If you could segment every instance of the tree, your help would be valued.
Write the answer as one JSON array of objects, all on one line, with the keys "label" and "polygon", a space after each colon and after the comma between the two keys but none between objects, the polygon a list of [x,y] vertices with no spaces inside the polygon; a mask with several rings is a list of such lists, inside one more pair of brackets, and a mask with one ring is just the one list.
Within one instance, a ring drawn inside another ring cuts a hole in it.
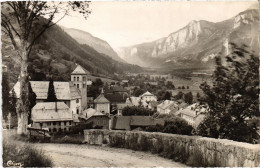
[{"label": "tree", "polygon": [[[27,130],[29,107],[29,92],[28,81],[29,77],[28,72],[28,62],[31,51],[35,43],[44,33],[47,29],[55,25],[59,21],[67,15],[68,15],[70,11],[77,12],[81,14],[86,18],[90,13],[89,6],[89,2],[82,1],[64,2],[31,1],[14,1],[10,2],[5,2],[1,3],[1,22],[2,32],[7,35],[10,39],[17,53],[20,58],[21,63],[20,74],[20,99],[18,100],[17,111],[18,121],[18,125],[17,134],[26,134]],[[63,15],[57,15],[58,13]],[[58,20],[55,23],[54,20]]]},{"label": "tree", "polygon": [[149,109],[142,107],[138,107],[134,106],[130,107],[128,106],[122,109],[122,115],[125,116],[151,116],[156,112]]},{"label": "tree", "polygon": [[175,87],[171,81],[167,81],[166,87],[169,89],[175,89]]},{"label": "tree", "polygon": [[49,85],[47,97],[46,102],[56,102],[57,100],[57,99],[54,87],[52,79],[49,83]]},{"label": "tree", "polygon": [[170,92],[166,91],[164,96],[164,100],[171,100],[171,96],[172,96]]},{"label": "tree", "polygon": [[37,97],[35,93],[33,91],[31,85],[30,81],[28,87],[29,87],[28,91],[29,89],[29,102],[30,100],[29,104],[29,108],[30,110],[28,116],[28,123],[31,123],[31,115],[32,109],[36,104],[36,97]]},{"label": "tree", "polygon": [[248,142],[252,143],[257,134],[255,129],[251,128],[247,121],[248,119],[260,116],[259,109],[259,70],[258,72],[259,64],[259,57],[253,52],[249,51],[247,47],[245,46],[240,47],[234,44],[231,44],[232,53],[226,57],[227,58],[224,66],[220,57],[216,57],[216,68],[213,75],[213,86],[208,85],[207,83],[202,83],[201,88],[205,94],[201,99],[201,103],[208,109],[207,118],[199,125],[199,135],[220,138],[225,138],[238,141]]},{"label": "tree", "polygon": [[189,93],[184,94],[184,101],[188,104],[192,104],[193,100],[193,96],[191,92],[187,92]]},{"label": "tree", "polygon": [[178,99],[183,99],[184,93],[180,91],[176,94],[178,95],[173,96],[176,98],[174,99],[180,100]]},{"label": "tree", "polygon": [[201,96],[200,95],[198,91],[196,96],[197,98],[197,100],[199,100]]},{"label": "tree", "polygon": [[17,115],[16,110],[17,102],[17,98],[15,93],[13,89],[12,91],[9,99],[8,111],[12,114],[10,115],[15,116]]},{"label": "tree", "polygon": [[3,118],[6,118],[9,112],[9,91],[10,91],[8,82],[7,73],[5,73],[7,72],[3,73],[2,78],[2,112]]}]

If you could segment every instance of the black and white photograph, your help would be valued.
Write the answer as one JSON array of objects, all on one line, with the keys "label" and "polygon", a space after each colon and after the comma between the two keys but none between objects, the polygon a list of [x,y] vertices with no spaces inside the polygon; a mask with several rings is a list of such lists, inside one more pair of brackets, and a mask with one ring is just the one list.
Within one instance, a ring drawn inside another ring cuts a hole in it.
[{"label": "black and white photograph", "polygon": [[1,1],[1,80],[2,132],[1,136],[2,150],[2,167],[260,167],[260,124],[259,89],[260,23],[259,2],[255,0],[235,1],[231,0],[211,1],[202,0],[164,1],[159,0],[137,1],[26,1]]}]

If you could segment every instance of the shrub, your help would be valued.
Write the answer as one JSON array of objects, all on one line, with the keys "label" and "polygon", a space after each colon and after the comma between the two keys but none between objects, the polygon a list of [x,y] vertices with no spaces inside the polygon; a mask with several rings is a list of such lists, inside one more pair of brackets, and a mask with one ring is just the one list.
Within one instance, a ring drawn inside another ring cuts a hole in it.
[{"label": "shrub", "polygon": [[75,144],[82,144],[82,143],[84,139],[83,135],[73,134],[75,135],[71,134],[70,136],[67,135],[63,136],[65,135],[61,136],[56,136],[52,137],[51,142],[54,143],[60,143]]},{"label": "shrub", "polygon": [[23,164],[22,167],[51,167],[52,165],[52,161],[46,156],[42,150],[37,150],[27,144],[20,144],[19,142],[15,141],[11,141],[3,140],[3,165],[4,167],[8,167],[11,165],[7,165],[7,162],[10,161],[14,161],[15,163],[19,163]]}]

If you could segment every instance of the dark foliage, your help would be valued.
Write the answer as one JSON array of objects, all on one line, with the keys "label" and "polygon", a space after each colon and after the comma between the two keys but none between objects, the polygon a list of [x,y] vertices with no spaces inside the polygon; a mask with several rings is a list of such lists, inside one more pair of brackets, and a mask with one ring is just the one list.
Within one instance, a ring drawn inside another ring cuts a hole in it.
[{"label": "dark foliage", "polygon": [[260,116],[259,109],[259,71],[258,73],[259,65],[259,57],[253,52],[252,52],[245,46],[240,47],[232,44],[232,53],[226,57],[226,64],[223,65],[220,57],[216,57],[216,69],[213,75],[213,86],[209,86],[207,83],[203,83],[201,86],[205,96],[200,99],[202,104],[208,107],[208,115],[204,121],[200,124],[198,133],[203,136],[206,136],[218,138],[224,138],[239,141],[252,143],[257,136],[256,129],[248,124],[247,120],[251,118]]},{"label": "dark foliage", "polygon": [[122,113],[123,116],[151,116],[156,112],[149,109],[142,107],[131,106],[133,107],[126,106],[128,107],[123,108]]},{"label": "dark foliage", "polygon": [[30,111],[28,115],[28,122],[30,125],[31,121],[31,115],[32,109],[36,104],[36,97],[37,97],[35,93],[33,92],[30,81],[28,84],[29,98],[29,102],[30,100],[29,105],[29,109]]},{"label": "dark foliage", "polygon": [[191,92],[187,92],[189,93],[184,94],[184,99],[185,103],[190,104],[192,104],[193,100],[193,96]]},{"label": "dark foliage", "polygon": [[49,83],[48,93],[46,102],[56,102],[57,100],[57,99],[54,87],[52,79]]}]

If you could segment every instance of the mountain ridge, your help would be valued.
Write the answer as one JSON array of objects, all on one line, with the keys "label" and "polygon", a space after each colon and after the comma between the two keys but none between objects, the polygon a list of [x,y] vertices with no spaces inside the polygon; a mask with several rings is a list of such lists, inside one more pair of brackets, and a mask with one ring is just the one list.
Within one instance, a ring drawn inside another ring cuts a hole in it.
[{"label": "mountain ridge", "polygon": [[[174,66],[180,67],[199,66],[207,67],[212,65],[213,59],[217,54],[223,50],[227,41],[230,42],[240,43],[240,41],[244,41],[245,44],[250,46],[255,45],[251,48],[258,51],[259,47],[256,46],[260,42],[253,36],[257,36],[258,32],[255,31],[258,30],[259,16],[258,10],[252,9],[248,9],[229,19],[215,23],[203,20],[189,22],[187,25],[176,31],[171,33],[166,37],[156,40],[127,47],[120,48],[118,54],[129,63],[135,63],[140,66],[149,67],[162,68],[160,67],[170,68]],[[257,44],[253,44],[253,40]],[[139,61],[132,61],[137,60]]]}]

